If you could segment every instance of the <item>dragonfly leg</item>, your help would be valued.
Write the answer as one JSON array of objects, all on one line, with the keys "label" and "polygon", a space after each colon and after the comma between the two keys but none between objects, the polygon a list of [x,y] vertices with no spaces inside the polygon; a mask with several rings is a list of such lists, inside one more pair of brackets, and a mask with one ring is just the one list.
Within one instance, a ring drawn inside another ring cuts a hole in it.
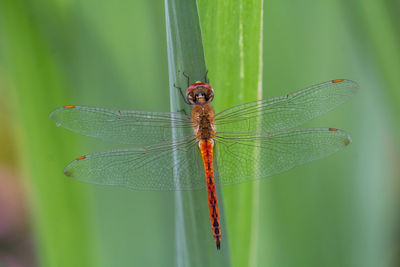
[{"label": "dragonfly leg", "polygon": [[190,85],[190,79],[189,75],[185,74],[185,72],[182,72],[185,77],[187,80],[187,87],[191,86]]},{"label": "dragonfly leg", "polygon": [[181,109],[176,112],[180,112],[186,115],[187,117],[187,113],[185,109]]},{"label": "dragonfly leg", "polygon": [[[184,72],[181,73],[185,76],[185,77],[187,80],[187,87],[191,86],[190,85],[190,76],[188,75]],[[204,81],[205,83],[209,83],[208,74],[208,70],[206,70],[204,77]]]},{"label": "dragonfly leg", "polygon": [[204,79],[205,83],[207,83],[209,84],[208,73],[208,68],[205,73],[205,78],[204,76],[205,81]]},{"label": "dragonfly leg", "polygon": [[186,104],[191,105],[188,101],[186,97],[185,97],[181,88],[176,86],[174,83],[174,87],[179,90],[180,93],[183,99]]}]

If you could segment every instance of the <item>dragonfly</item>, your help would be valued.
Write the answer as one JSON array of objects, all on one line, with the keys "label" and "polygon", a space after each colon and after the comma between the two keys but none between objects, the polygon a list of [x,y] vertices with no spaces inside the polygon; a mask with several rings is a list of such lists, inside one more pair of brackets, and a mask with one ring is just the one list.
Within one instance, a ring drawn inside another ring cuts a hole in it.
[{"label": "dragonfly", "polygon": [[[220,220],[216,190],[216,185],[231,185],[268,177],[288,170],[296,166],[322,158],[340,150],[349,145],[351,141],[349,134],[336,128],[295,128],[298,126],[329,111],[348,100],[359,89],[356,82],[344,79],[335,79],[277,97],[250,102],[232,107],[218,113],[214,112],[211,103],[214,97],[214,91],[209,83],[199,81],[188,85],[184,101],[192,107],[190,115],[183,112],[166,112],[115,110],[89,106],[69,105],[58,108],[50,114],[50,119],[60,126],[81,134],[113,142],[131,145],[135,148],[118,149],[102,152],[97,152],[78,157],[67,166],[64,171],[65,175],[77,180],[96,184],[122,186],[138,190],[206,190],[212,234],[218,250],[220,249],[221,239]],[[214,162],[218,163],[218,177],[214,175]]]}]

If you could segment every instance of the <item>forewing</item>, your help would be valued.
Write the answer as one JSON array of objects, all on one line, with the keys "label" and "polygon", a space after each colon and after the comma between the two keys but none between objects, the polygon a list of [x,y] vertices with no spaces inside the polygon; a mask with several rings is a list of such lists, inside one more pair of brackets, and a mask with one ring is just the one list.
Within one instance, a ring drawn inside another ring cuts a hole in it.
[{"label": "forewing", "polygon": [[268,132],[293,128],[304,123],[329,111],[348,100],[358,89],[358,85],[354,81],[346,80],[334,80],[319,84],[282,96],[248,103],[236,106],[216,114],[216,126],[218,131],[223,132]]},{"label": "forewing", "polygon": [[196,140],[192,140],[179,143],[171,144],[158,147],[149,147],[141,149],[123,149],[89,154],[76,159],[67,166],[64,171],[67,176],[77,180],[95,184],[108,185],[123,186],[137,190],[192,190],[205,188],[205,177],[201,159]]},{"label": "forewing", "polygon": [[349,135],[345,132],[337,129],[329,128],[311,128],[309,129],[299,129],[270,133],[260,133],[251,135],[230,133],[219,134],[216,140],[217,158],[218,167],[221,178],[221,184],[226,185],[234,184],[263,178],[283,172],[296,166],[322,158],[340,150],[350,144],[351,140]]},{"label": "forewing", "polygon": [[87,136],[94,137],[108,141],[125,144],[132,144],[136,146],[144,146],[157,143],[161,143],[172,140],[172,127],[179,128],[191,128],[191,123],[190,118],[183,114],[179,113],[162,112],[114,110],[94,107],[82,106],[64,106],[53,111],[50,115],[50,119],[54,121],[57,125]]}]

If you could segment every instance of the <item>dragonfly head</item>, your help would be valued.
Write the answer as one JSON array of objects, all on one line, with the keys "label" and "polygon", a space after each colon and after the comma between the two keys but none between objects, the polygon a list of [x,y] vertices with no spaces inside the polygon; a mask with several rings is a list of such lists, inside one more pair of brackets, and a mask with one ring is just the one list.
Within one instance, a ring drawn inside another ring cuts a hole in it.
[{"label": "dragonfly head", "polygon": [[207,83],[199,82],[201,81],[196,81],[196,82],[188,87],[186,93],[187,101],[192,105],[201,105],[210,103],[213,100],[214,96],[214,92],[212,87]]}]

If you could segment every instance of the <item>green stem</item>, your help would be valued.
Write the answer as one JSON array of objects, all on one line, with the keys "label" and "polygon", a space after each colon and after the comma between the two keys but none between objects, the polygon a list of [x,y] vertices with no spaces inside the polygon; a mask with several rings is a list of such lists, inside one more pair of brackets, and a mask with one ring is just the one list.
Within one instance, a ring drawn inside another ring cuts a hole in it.
[{"label": "green stem", "polygon": [[[216,1],[208,0],[198,0],[200,12],[202,31],[204,38],[204,47],[209,68],[210,77],[215,91],[215,106],[216,112],[243,103],[260,99],[262,94],[262,44],[263,0]],[[224,192],[226,207],[226,216],[229,223],[229,229],[232,253],[232,261],[235,266],[258,266],[257,262],[259,247],[258,239],[259,233],[259,208],[260,198],[258,181],[241,185],[233,186]],[[249,168],[254,172],[261,167],[249,162]],[[256,149],[242,153],[259,153]],[[225,162],[217,162],[221,164],[229,164]]]},{"label": "green stem", "polygon": [[[178,111],[183,109],[188,111],[188,105],[185,104],[176,86],[184,90],[187,88],[187,80],[183,73],[190,77],[189,83],[199,80],[204,81],[206,70],[201,33],[198,16],[196,2],[195,0],[166,0],[165,4],[169,70],[170,84],[171,106],[171,111]],[[211,266],[215,264],[221,266],[229,266],[229,250],[227,241],[227,233],[222,222],[222,238],[221,251],[216,250],[211,230],[208,213],[206,192],[203,190],[198,192],[189,192],[177,191],[175,196],[176,210],[176,246],[177,250],[176,259],[178,266]],[[223,215],[222,207],[223,205],[221,192],[219,191],[220,214]],[[175,137],[186,134],[176,132]],[[176,164],[184,164],[181,161]],[[224,222],[223,216],[220,221]]]}]

